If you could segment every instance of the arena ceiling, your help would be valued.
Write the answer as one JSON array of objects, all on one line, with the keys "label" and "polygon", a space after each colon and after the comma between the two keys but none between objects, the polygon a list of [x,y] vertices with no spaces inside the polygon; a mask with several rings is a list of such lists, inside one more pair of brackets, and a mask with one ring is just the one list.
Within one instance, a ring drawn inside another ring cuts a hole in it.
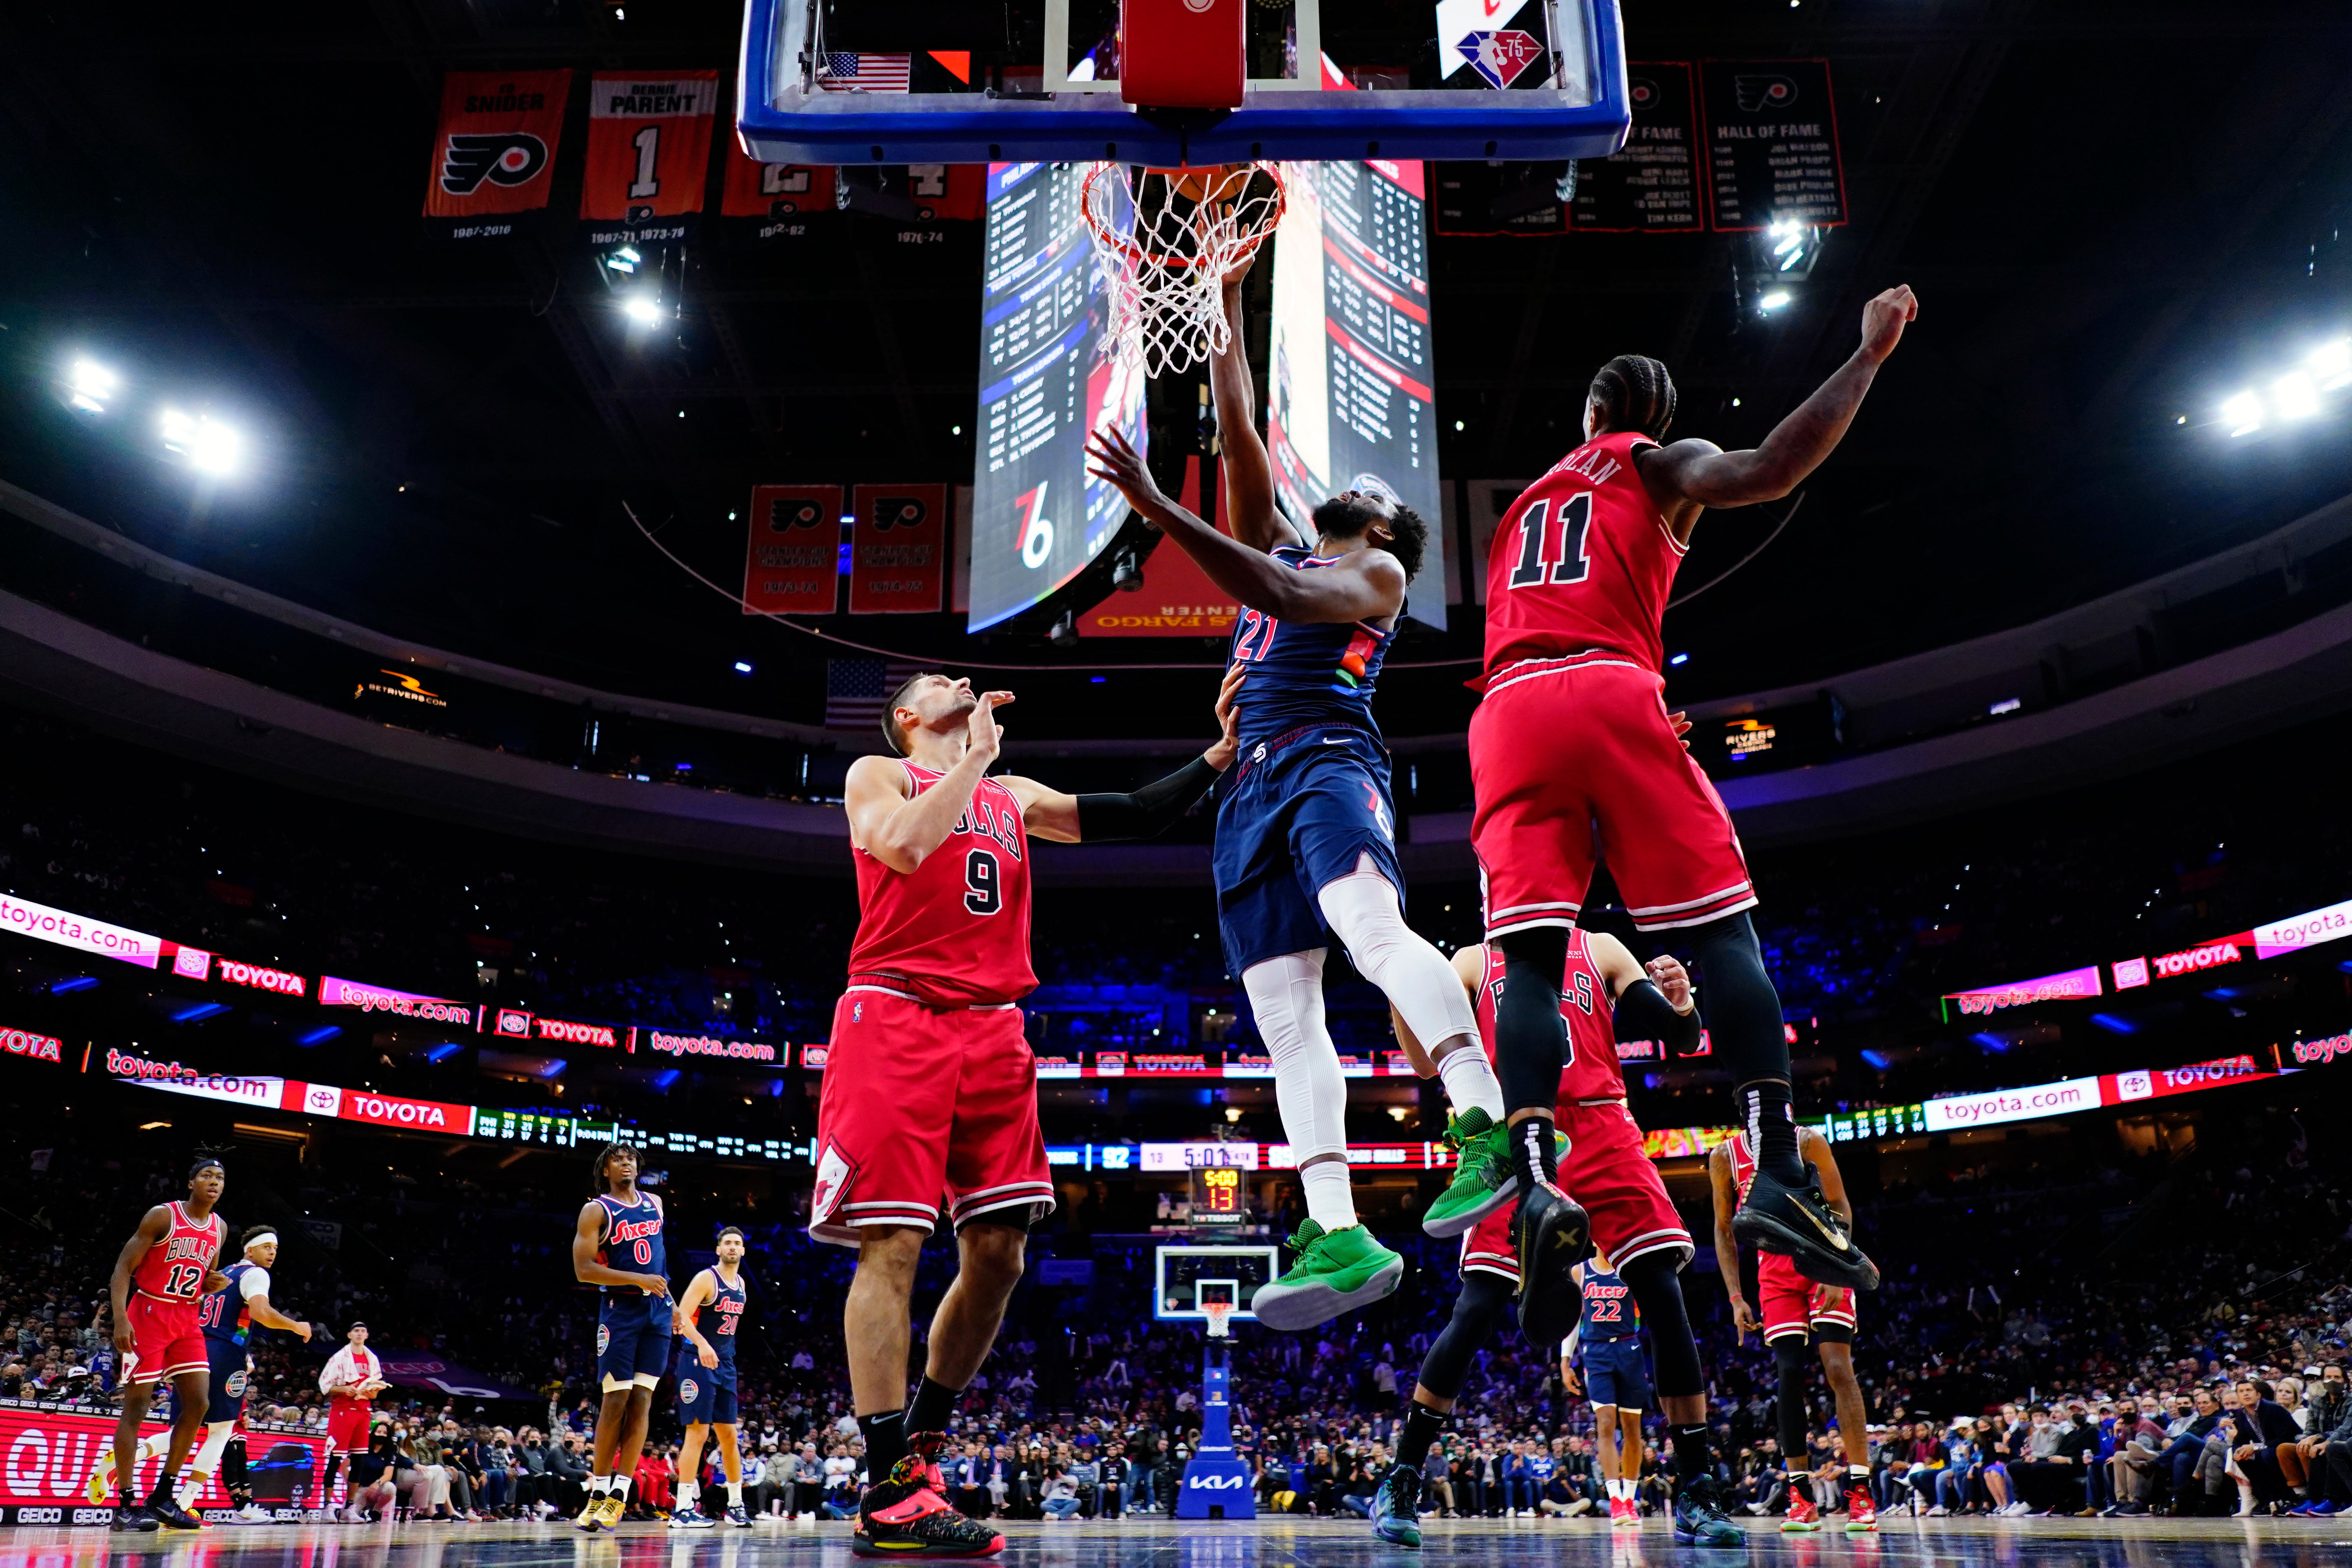
[{"label": "arena ceiling", "polygon": [[[199,8],[0,7],[0,196],[8,214],[0,310],[0,475],[181,557],[397,634],[610,688],[808,719],[825,646],[742,616],[654,553],[623,513],[625,500],[721,583],[740,577],[742,525],[726,521],[754,481],[970,480],[982,226],[908,246],[887,220],[848,214],[797,250],[693,254],[679,331],[633,336],[599,284],[560,183],[547,221],[510,242],[466,247],[430,238],[416,215],[442,73],[455,68],[732,67],[740,11],[729,0],[385,0],[327,6],[254,1]],[[2352,14],[2339,0],[1624,0],[1634,58],[1825,57],[1832,62],[1849,208],[1793,308],[1768,319],[1742,308],[1757,258],[1747,236],[1438,239],[1433,246],[1441,464],[1450,479],[1527,478],[1565,450],[1591,369],[1620,351],[1664,357],[1683,384],[1682,433],[1749,445],[1849,351],[1862,300],[1894,281],[1919,290],[1922,320],[1790,528],[1751,566],[1668,620],[1677,696],[1692,700],[1807,679],[2026,620],[2259,533],[2352,487],[2352,448],[2340,424],[2235,442],[2215,424],[2221,397],[2313,340],[2352,330]],[[51,394],[59,360],[82,352],[236,413],[255,437],[255,477],[205,495],[140,445],[65,415]],[[1164,705],[1205,700],[1205,674],[1024,676],[1024,723],[1059,733],[1171,733]],[[1214,663],[1200,642],[1050,649],[1032,631],[970,640],[949,617],[837,617],[841,634],[922,653],[1055,665],[1108,660]],[[1458,726],[1466,669],[1436,666],[1391,676],[1386,722],[1402,734]],[[1732,516],[1704,529],[1685,582],[1715,576],[1763,539],[1772,518]],[[1475,652],[1475,616],[1450,637],[1418,635],[1401,659]]]}]

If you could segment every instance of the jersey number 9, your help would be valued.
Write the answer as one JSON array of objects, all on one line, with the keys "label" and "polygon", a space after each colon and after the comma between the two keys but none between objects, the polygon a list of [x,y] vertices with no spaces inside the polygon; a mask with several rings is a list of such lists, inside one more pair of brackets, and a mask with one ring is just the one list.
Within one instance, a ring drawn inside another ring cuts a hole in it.
[{"label": "jersey number 9", "polygon": [[990,850],[975,848],[968,853],[966,868],[967,889],[963,902],[970,912],[981,915],[993,915],[1003,907],[998,861]]}]

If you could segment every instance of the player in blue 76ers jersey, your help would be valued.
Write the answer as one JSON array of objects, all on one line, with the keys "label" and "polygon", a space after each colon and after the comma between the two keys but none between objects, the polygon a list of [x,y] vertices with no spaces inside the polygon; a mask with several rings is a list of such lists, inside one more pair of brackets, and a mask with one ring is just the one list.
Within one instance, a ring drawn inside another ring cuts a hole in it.
[{"label": "player in blue 76ers jersey", "polygon": [[[740,1324],[747,1304],[747,1290],[740,1268],[746,1246],[743,1232],[731,1226],[721,1230],[716,1243],[717,1263],[697,1273],[674,1310],[678,1346],[677,1371],[680,1418],[686,1428],[677,1464],[678,1477],[670,1529],[681,1530],[714,1528],[699,1506],[699,1468],[703,1445],[715,1428],[719,1443],[729,1502],[729,1523],[749,1529],[753,1522],[744,1509],[741,1459],[738,1441],[738,1393],[736,1354]],[[712,1311],[708,1336],[700,1331],[697,1320],[705,1306]]]},{"label": "player in blue 76ers jersey", "polygon": [[1272,468],[1260,436],[1241,325],[1238,275],[1227,280],[1225,308],[1233,336],[1212,372],[1233,536],[1219,531],[1162,495],[1139,455],[1113,429],[1097,430],[1088,447],[1095,474],[1118,487],[1137,510],[1246,607],[1233,636],[1232,668],[1245,672],[1238,700],[1242,761],[1220,805],[1213,864],[1227,966],[1241,978],[1274,1067],[1279,1110],[1298,1165],[1307,1211],[1292,1268],[1257,1291],[1250,1310],[1276,1330],[1304,1329],[1390,1294],[1402,1277],[1402,1261],[1358,1223],[1346,1161],[1345,1082],[1322,1016],[1323,963],[1332,936],[1430,1048],[1457,1117],[1448,1138],[1463,1146],[1455,1179],[1423,1217],[1430,1235],[1460,1236],[1512,1198],[1501,1127],[1503,1099],[1463,989],[1439,951],[1404,923],[1387,751],[1370,712],[1371,696],[1428,541],[1426,522],[1370,478],[1314,509],[1311,542],[1275,505]]},{"label": "player in blue 76ers jersey", "polygon": [[596,1422],[587,1500],[575,1523],[585,1532],[618,1525],[646,1434],[653,1392],[669,1365],[673,1321],[663,1235],[664,1211],[658,1196],[637,1188],[638,1155],[635,1147],[615,1141],[600,1151],[591,1169],[597,1192],[580,1212],[572,1246],[575,1279],[601,1287],[596,1350],[603,1396]]}]

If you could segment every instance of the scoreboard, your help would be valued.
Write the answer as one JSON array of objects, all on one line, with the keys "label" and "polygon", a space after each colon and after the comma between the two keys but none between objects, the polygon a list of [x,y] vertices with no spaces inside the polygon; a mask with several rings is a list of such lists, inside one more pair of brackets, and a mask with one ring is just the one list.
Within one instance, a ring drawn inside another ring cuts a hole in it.
[{"label": "scoreboard", "polygon": [[1236,1166],[1194,1166],[1192,1174],[1191,1222],[1194,1227],[1213,1229],[1242,1226],[1251,1220],[1247,1174]]}]

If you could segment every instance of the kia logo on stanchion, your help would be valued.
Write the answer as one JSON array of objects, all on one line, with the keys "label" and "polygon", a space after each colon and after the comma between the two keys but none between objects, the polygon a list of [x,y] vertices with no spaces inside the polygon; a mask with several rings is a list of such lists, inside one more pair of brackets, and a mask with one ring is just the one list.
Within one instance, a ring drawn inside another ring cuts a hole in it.
[{"label": "kia logo on stanchion", "polygon": [[1250,1484],[1245,1475],[1229,1474],[1190,1477],[1184,1481],[1187,1488],[1196,1489],[1244,1489]]}]

